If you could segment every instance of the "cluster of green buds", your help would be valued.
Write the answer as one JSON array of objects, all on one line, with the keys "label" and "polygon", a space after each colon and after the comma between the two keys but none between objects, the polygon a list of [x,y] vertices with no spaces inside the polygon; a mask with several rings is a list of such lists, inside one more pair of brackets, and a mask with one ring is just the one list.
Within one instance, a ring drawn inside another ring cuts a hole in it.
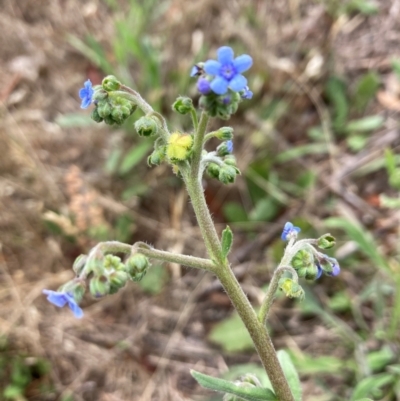
[{"label": "cluster of green buds", "polygon": [[107,125],[112,125],[114,124],[119,125],[123,124],[128,117],[136,110],[136,106],[129,100],[123,97],[119,91],[121,84],[114,76],[109,76],[104,78],[101,85],[94,86],[93,102],[95,106],[94,110],[92,111],[91,118],[98,123],[104,121]]},{"label": "cluster of green buds", "polygon": [[[281,238],[289,243],[284,253],[291,255],[289,263],[297,273],[299,277],[311,280],[318,280],[324,272],[327,276],[337,276],[340,272],[340,267],[337,260],[317,250],[316,248],[325,250],[333,248],[336,243],[335,238],[329,233],[323,235],[317,239],[306,239],[295,242],[300,231],[300,227],[296,227],[290,222],[286,222]],[[283,289],[286,293],[290,286],[287,281]],[[291,292],[296,292],[296,287],[294,290],[290,289]]]},{"label": "cluster of green buds", "polygon": [[[74,264],[74,270],[77,274],[77,278],[72,282],[81,283],[85,281],[79,277],[89,277],[89,291],[94,298],[100,298],[106,295],[115,293],[120,289],[124,287],[128,280],[139,281],[144,277],[150,265],[148,258],[140,253],[133,253],[123,262],[120,257],[111,254],[103,255],[100,251],[89,259],[85,254],[78,257]],[[73,293],[76,300],[75,294],[77,290],[74,286],[73,290],[68,289],[68,291]],[[82,300],[84,289],[80,298]]]}]

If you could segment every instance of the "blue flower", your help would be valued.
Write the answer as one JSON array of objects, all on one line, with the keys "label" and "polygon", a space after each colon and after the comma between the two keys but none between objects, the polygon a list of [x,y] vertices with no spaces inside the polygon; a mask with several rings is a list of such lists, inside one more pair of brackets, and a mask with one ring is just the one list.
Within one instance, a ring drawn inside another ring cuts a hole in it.
[{"label": "blue flower", "polygon": [[71,309],[73,313],[76,318],[83,318],[83,312],[74,299],[71,293],[59,292],[44,289],[43,292],[46,295],[48,295],[47,298],[48,301],[56,306],[61,308],[68,304],[69,308]]},{"label": "blue flower", "polygon": [[234,54],[233,49],[227,46],[223,46],[217,50],[218,61],[214,60],[209,60],[205,62],[204,69],[207,74],[214,76],[214,78],[210,85],[212,90],[218,95],[222,95],[227,92],[228,88],[235,92],[239,92],[245,88],[247,84],[247,79],[241,74],[252,66],[253,61],[251,57],[245,54],[234,58]]},{"label": "blue flower", "polygon": [[229,153],[232,153],[233,151],[233,142],[232,140],[228,140],[226,143],[227,149]]},{"label": "blue flower", "polygon": [[331,276],[335,276],[339,275],[341,270],[338,262],[335,258],[329,257],[327,257],[328,260],[331,265],[332,269],[333,270],[329,273],[326,273]]},{"label": "blue flower", "polygon": [[286,222],[283,231],[281,235],[281,239],[285,241],[289,239],[293,236],[297,236],[297,234],[302,230],[298,227],[296,227],[290,222]]},{"label": "blue flower", "polygon": [[190,75],[190,77],[193,77],[200,76],[198,75],[202,73],[201,72],[200,68],[196,65],[194,65],[191,70]]},{"label": "blue flower", "polygon": [[93,90],[91,81],[89,79],[84,83],[84,87],[79,90],[79,97],[82,99],[81,108],[85,109],[89,107],[92,102],[92,99],[94,94],[94,90]]},{"label": "blue flower", "polygon": [[249,90],[249,88],[247,85],[243,90],[242,94],[241,92],[241,97],[244,99],[251,99],[253,96],[253,92]]},{"label": "blue flower", "polygon": [[197,88],[202,95],[207,95],[211,90],[210,86],[210,82],[205,78],[204,77],[200,77],[197,82]]}]

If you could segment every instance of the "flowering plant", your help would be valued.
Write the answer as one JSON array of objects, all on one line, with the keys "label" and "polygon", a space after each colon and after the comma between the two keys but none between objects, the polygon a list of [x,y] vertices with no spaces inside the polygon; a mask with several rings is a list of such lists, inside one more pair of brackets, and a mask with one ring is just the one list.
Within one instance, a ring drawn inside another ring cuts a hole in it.
[{"label": "flowering plant", "polygon": [[[129,281],[140,281],[151,267],[150,260],[178,263],[193,268],[205,270],[217,276],[248,331],[271,383],[270,388],[263,387],[255,376],[249,373],[237,381],[231,382],[191,371],[192,376],[204,387],[225,393],[224,400],[264,400],[301,401],[301,388],[298,376],[288,355],[282,351],[276,353],[266,326],[267,318],[277,290],[281,290],[290,298],[303,298],[305,294],[298,279],[317,280],[323,273],[334,277],[341,271],[337,261],[316,249],[329,249],[335,245],[335,239],[328,233],[317,239],[297,239],[301,230],[290,222],[285,223],[281,237],[287,244],[281,261],[274,273],[259,312],[253,308],[232,271],[228,257],[233,244],[233,234],[228,225],[219,235],[215,227],[205,199],[202,184],[204,173],[224,184],[233,183],[240,172],[233,154],[233,128],[223,127],[215,131],[207,132],[209,118],[216,117],[226,120],[236,112],[240,103],[252,98],[253,94],[247,85],[247,79],[241,74],[250,68],[253,62],[249,55],[241,55],[235,58],[232,48],[225,46],[217,50],[218,59],[196,64],[189,75],[197,79],[197,87],[200,94],[197,109],[189,97],[178,97],[171,108],[178,113],[191,116],[193,127],[191,132],[170,131],[165,118],[155,111],[137,92],[121,83],[113,76],[105,77],[101,85],[93,86],[88,79],[79,93],[84,108],[94,105],[91,116],[94,121],[119,126],[139,108],[144,114],[134,124],[139,136],[153,136],[155,148],[148,158],[149,165],[170,164],[174,173],[182,179],[188,191],[209,258],[177,254],[156,249],[142,241],[132,245],[113,241],[99,243],[86,255],[79,256],[72,267],[77,276],[57,291],[43,290],[50,302],[59,308],[68,305],[77,318],[84,315],[79,305],[87,288],[93,297],[98,298],[117,292]],[[212,137],[222,141],[215,150],[206,150],[206,144]],[[126,254],[123,260],[115,254]]]}]

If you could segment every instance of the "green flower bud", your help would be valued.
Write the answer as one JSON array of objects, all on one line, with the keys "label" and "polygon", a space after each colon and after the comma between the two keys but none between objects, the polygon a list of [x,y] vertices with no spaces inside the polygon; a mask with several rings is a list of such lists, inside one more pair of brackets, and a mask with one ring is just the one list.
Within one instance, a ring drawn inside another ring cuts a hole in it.
[{"label": "green flower bud", "polygon": [[98,108],[96,108],[98,107],[94,108],[91,114],[91,116],[92,120],[93,120],[98,123],[102,122],[103,120],[102,116],[101,118],[98,112]]},{"label": "green flower bud", "polygon": [[146,256],[139,253],[135,253],[129,257],[125,264],[126,266],[126,270],[130,277],[134,281],[140,281],[145,275],[150,264],[149,260]]},{"label": "green flower bud", "polygon": [[220,169],[218,179],[224,184],[229,184],[234,182],[237,174],[237,170],[233,167],[228,165],[223,165]]},{"label": "green flower bud", "polygon": [[317,242],[317,246],[322,249],[329,249],[335,246],[336,244],[335,238],[330,234],[328,233],[329,234],[325,234],[319,238],[318,238]]},{"label": "green flower bud", "polygon": [[156,148],[148,158],[147,161],[149,166],[152,165],[160,165],[165,159],[166,146],[161,146],[157,148]]},{"label": "green flower bud", "polygon": [[63,292],[71,293],[74,299],[77,303],[81,302],[82,298],[83,298],[86,288],[86,284],[84,280],[77,278],[74,279],[66,283],[62,286],[60,287],[58,291]]},{"label": "green flower bud", "polygon": [[128,274],[124,271],[115,271],[109,276],[110,286],[110,294],[117,292],[120,288],[124,287],[128,279]]},{"label": "green flower bud", "polygon": [[305,279],[310,280],[315,280],[317,279],[319,275],[319,271],[317,266],[318,265],[314,264],[306,268],[306,270]]},{"label": "green flower bud", "polygon": [[112,109],[110,104],[107,99],[102,101],[99,101],[97,106],[96,109],[99,116],[100,117],[104,119],[105,119],[111,115]]},{"label": "green flower bud", "polygon": [[107,277],[105,276],[93,276],[90,281],[89,288],[91,295],[96,298],[99,298],[109,294],[110,292],[110,283]]},{"label": "green flower bud", "polygon": [[76,275],[80,275],[82,271],[85,266],[88,256],[84,254],[80,254],[75,260],[72,268]]},{"label": "green flower bud", "polygon": [[139,119],[135,122],[134,126],[139,136],[145,136],[145,137],[157,134],[159,129],[157,122],[152,118],[150,117],[144,116]]},{"label": "green flower bud", "polygon": [[280,281],[279,285],[280,289],[284,292],[287,297],[292,298],[299,298],[302,300],[304,297],[304,291],[300,285],[293,280],[289,278],[285,278]]},{"label": "green flower bud", "polygon": [[104,268],[109,271],[112,270],[123,270],[124,268],[124,266],[120,258],[116,256],[110,254],[105,256],[103,263]]},{"label": "green flower bud", "polygon": [[212,177],[218,179],[219,177],[220,170],[220,166],[215,163],[209,163],[207,167],[207,173]]},{"label": "green flower bud", "polygon": [[226,156],[231,154],[231,150],[230,152],[229,147],[227,143],[228,142],[223,142],[217,147],[216,152],[217,150],[217,155],[221,157]]},{"label": "green flower bud", "polygon": [[296,253],[291,262],[292,267],[297,271],[303,268],[307,269],[314,265],[314,259],[313,255],[310,251],[303,249]]},{"label": "green flower bud", "polygon": [[[225,164],[235,167],[237,166],[237,161],[235,156],[231,154],[230,154],[226,156],[225,156],[223,160]],[[240,170],[239,173],[240,175]]]},{"label": "green flower bud", "polygon": [[94,87],[94,94],[92,99],[94,103],[104,100],[108,97],[108,93],[104,90],[103,89],[101,85],[98,85]]},{"label": "green flower bud", "polygon": [[225,140],[224,141],[233,139],[233,128],[229,127],[222,127],[216,131],[215,137],[221,140]]},{"label": "green flower bud", "polygon": [[107,125],[111,125],[110,126],[115,124],[115,122],[113,118],[111,117],[113,116],[108,116],[104,118],[104,121]]},{"label": "green flower bud", "polygon": [[190,113],[193,108],[193,104],[192,99],[191,99],[187,97],[178,97],[174,103],[173,102],[172,109],[175,111],[183,115]]},{"label": "green flower bud", "polygon": [[121,84],[114,75],[109,75],[103,79],[102,84],[103,89],[109,92],[110,91],[116,91],[120,89],[121,85]]}]

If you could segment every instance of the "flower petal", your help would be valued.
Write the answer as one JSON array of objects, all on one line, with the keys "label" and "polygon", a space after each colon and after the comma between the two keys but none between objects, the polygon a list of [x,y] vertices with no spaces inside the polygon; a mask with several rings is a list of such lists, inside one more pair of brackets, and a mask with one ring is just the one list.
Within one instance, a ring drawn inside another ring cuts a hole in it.
[{"label": "flower petal", "polygon": [[209,60],[204,63],[204,70],[207,74],[212,75],[218,75],[220,72],[221,67],[221,63],[215,60]]},{"label": "flower petal", "polygon": [[83,310],[78,306],[74,300],[73,302],[69,302],[68,304],[75,317],[79,319],[83,317]]},{"label": "flower petal", "polygon": [[233,63],[234,52],[233,52],[232,48],[231,48],[227,46],[223,46],[217,50],[217,56],[218,60],[222,65],[229,64]]},{"label": "flower petal", "polygon": [[47,295],[47,300],[54,305],[58,307],[64,307],[67,302],[67,300],[64,293],[60,293],[55,291],[47,290],[43,290],[43,293]]},{"label": "flower petal", "polygon": [[225,78],[217,76],[211,83],[210,86],[213,92],[219,95],[222,95],[226,93],[228,88],[228,82]]},{"label": "flower petal", "polygon": [[241,73],[247,70],[252,66],[253,62],[252,57],[248,55],[244,54],[235,58],[233,64],[237,72],[237,73]]},{"label": "flower petal", "polygon": [[242,75],[238,74],[233,77],[233,78],[229,83],[229,88],[236,92],[243,90],[246,87],[247,83],[247,79]]}]

